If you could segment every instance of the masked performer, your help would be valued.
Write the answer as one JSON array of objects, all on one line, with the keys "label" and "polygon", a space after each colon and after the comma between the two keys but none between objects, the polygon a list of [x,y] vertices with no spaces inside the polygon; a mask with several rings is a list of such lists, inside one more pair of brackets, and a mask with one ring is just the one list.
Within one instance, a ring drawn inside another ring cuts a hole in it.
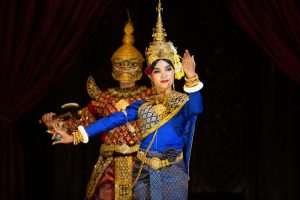
[{"label": "masked performer", "polygon": [[[129,20],[124,29],[125,34],[123,38],[123,45],[116,50],[111,58],[113,69],[112,75],[115,80],[119,81],[120,88],[110,88],[104,91],[100,90],[92,77],[88,77],[87,86],[88,92],[93,100],[79,112],[81,116],[80,120],[71,119],[66,121],[59,122],[61,128],[68,132],[72,132],[77,129],[78,125],[86,126],[92,123],[97,119],[108,116],[113,113],[120,111],[130,104],[138,100],[144,99],[153,92],[145,86],[136,86],[136,81],[140,80],[142,76],[142,66],[144,59],[141,53],[133,46],[134,42],[133,33],[134,29],[131,21]],[[132,199],[132,178],[133,160],[132,156],[136,156],[139,146],[141,131],[136,121],[125,122],[122,126],[104,132],[101,137],[102,143],[99,158],[95,166],[87,188],[86,199]],[[42,121],[47,125],[49,129],[53,129],[53,124],[57,124],[59,121],[53,119],[54,113],[47,113],[42,117]]]},{"label": "masked performer", "polygon": [[[146,56],[148,65],[145,71],[155,88],[157,92],[143,100],[139,100],[131,104],[124,109],[109,116],[99,120],[87,127],[80,126],[72,134],[68,134],[55,125],[55,131],[61,134],[63,139],[54,143],[71,143],[88,142],[89,138],[93,136],[127,123],[138,118],[142,138],[134,168],[133,199],[187,199],[188,195],[188,166],[195,123],[198,114],[202,112],[202,101],[200,90],[203,86],[198,77],[195,71],[195,65],[194,57],[190,55],[188,51],[184,53],[181,64],[180,59],[172,43],[165,40],[166,34],[162,24],[161,13],[161,5],[159,1],[158,8],[158,17],[155,29],[153,35],[154,40],[146,50]],[[184,91],[188,94],[176,92],[172,87],[174,83],[174,78],[180,79],[185,74],[185,80]]]}]

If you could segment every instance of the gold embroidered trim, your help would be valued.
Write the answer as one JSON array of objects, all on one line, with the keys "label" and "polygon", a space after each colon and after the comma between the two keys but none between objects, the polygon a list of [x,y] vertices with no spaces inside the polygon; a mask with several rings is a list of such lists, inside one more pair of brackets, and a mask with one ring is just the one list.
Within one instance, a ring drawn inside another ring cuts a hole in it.
[{"label": "gold embroidered trim", "polygon": [[86,194],[85,200],[86,199],[90,199],[92,198],[95,191],[97,185],[105,169],[110,165],[114,158],[113,157],[109,157],[104,160],[103,156],[100,155],[98,160],[95,166],[94,167],[92,175],[88,183]]},{"label": "gold embroidered trim", "polygon": [[131,200],[132,198],[132,179],[133,161],[132,156],[124,156],[122,157],[116,157],[115,160],[115,200]]},{"label": "gold embroidered trim", "polygon": [[[175,115],[178,113],[178,112],[185,104],[189,99],[187,98],[185,98],[183,102],[169,114],[166,116],[160,121],[149,129],[145,131],[142,135],[142,139],[143,139],[149,135],[151,133],[156,130],[163,125],[168,121]],[[151,104],[147,102],[147,103],[144,104]]]}]

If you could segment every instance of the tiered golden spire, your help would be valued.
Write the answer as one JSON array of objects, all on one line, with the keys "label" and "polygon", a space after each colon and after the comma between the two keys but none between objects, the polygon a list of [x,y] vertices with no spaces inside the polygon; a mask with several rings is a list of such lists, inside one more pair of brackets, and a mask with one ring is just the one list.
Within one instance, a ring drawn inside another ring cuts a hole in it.
[{"label": "tiered golden spire", "polygon": [[154,28],[152,36],[155,42],[156,41],[165,41],[165,38],[167,35],[164,28],[163,29],[162,16],[161,18],[161,13],[163,10],[161,6],[161,4],[160,0],[159,0],[158,7],[156,9],[158,13],[157,21],[156,24],[156,28]]},{"label": "tiered golden spire", "polygon": [[166,38],[167,35],[163,26],[161,13],[163,9],[161,5],[162,5],[160,0],[159,0],[158,5],[156,9],[158,13],[157,19],[156,26],[153,30],[153,35],[152,33],[153,40],[150,44],[145,53],[147,61],[147,64],[150,65],[155,61],[161,59],[167,59],[171,61],[175,69],[175,78],[177,79],[181,79],[184,75],[180,60],[180,56],[177,53],[177,51],[172,42],[168,41],[167,43]]}]

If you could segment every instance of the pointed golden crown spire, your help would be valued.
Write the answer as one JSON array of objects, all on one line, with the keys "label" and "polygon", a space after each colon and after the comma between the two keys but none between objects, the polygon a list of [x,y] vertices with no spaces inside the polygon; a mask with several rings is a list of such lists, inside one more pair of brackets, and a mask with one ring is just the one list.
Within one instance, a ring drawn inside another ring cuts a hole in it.
[{"label": "pointed golden crown spire", "polygon": [[133,34],[134,30],[134,29],[129,13],[129,12],[127,9],[128,21],[125,26],[124,29],[125,36],[124,34],[123,39],[124,40],[122,40],[124,44],[129,45],[133,45],[135,41],[134,40]]},{"label": "pointed golden crown spire", "polygon": [[142,55],[133,45],[135,41],[133,36],[134,28],[128,12],[128,21],[125,26],[124,29],[124,34],[122,42],[123,42],[123,45],[116,50],[112,56],[112,59],[116,58],[123,59],[127,59],[135,57],[140,58],[144,60]]},{"label": "pointed golden crown spire", "polygon": [[153,32],[152,36],[154,41],[150,43],[149,47],[147,48],[146,49],[145,53],[148,65],[151,65],[154,61],[162,59],[167,59],[171,61],[174,67],[175,71],[175,77],[176,79],[180,79],[184,76],[184,72],[180,61],[180,57],[177,53],[177,51],[172,42],[168,41],[166,41],[166,37],[167,35],[163,26],[161,13],[163,9],[161,5],[162,5],[160,0],[159,0],[157,8],[156,7],[158,14],[157,19],[156,26],[153,30]]},{"label": "pointed golden crown spire", "polygon": [[128,21],[126,24],[124,28],[123,45],[118,48],[113,54],[111,58],[113,69],[112,75],[115,80],[122,81],[134,81],[139,80],[142,76],[142,64],[144,60],[143,56],[133,45],[135,41],[134,38],[133,34],[134,30],[133,24],[130,18],[129,13],[127,10],[128,16]]},{"label": "pointed golden crown spire", "polygon": [[161,1],[159,0],[159,1],[158,5],[156,9],[158,13],[157,21],[156,24],[156,28],[153,29],[153,33],[152,36],[155,42],[156,41],[165,41],[165,38],[167,35],[164,28],[163,27],[162,19],[161,14],[161,13],[163,10],[161,6]]}]

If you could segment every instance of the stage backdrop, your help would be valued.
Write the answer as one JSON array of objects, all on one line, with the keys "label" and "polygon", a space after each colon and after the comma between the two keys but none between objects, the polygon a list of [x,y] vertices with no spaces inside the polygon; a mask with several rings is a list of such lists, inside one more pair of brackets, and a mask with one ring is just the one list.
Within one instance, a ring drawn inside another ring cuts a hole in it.
[{"label": "stage backdrop", "polygon": [[[186,2],[176,0],[172,1],[163,1],[163,22],[169,38],[182,54],[186,48],[195,55],[198,73],[205,86],[202,91],[204,106],[204,111],[197,122],[191,161],[190,199],[271,200],[297,200],[296,184],[297,180],[295,152],[297,145],[296,134],[300,130],[295,116],[299,111],[299,86],[295,78],[263,49],[233,14],[234,10],[222,1],[217,0],[203,1],[192,0]],[[127,20],[126,7],[130,10],[132,20],[135,26],[136,47],[142,52],[152,39],[151,34],[156,20],[155,1],[141,0],[109,1],[104,13],[99,12],[98,20],[86,30],[85,45],[71,50],[78,50],[76,58],[70,59],[67,54],[61,58],[66,62],[56,63],[60,66],[67,64],[65,72],[56,76],[45,74],[46,78],[40,75],[42,80],[49,81],[47,87],[35,86],[43,89],[42,93],[47,95],[26,105],[22,116],[17,114],[19,120],[9,126],[17,129],[15,137],[1,139],[1,151],[8,143],[12,152],[21,152],[7,154],[10,162],[19,169],[24,179],[25,199],[83,199],[88,179],[99,152],[99,137],[94,137],[87,146],[82,144],[75,147],[71,145],[51,146],[50,136],[45,133],[46,128],[38,123],[40,116],[46,112],[59,110],[61,104],[72,101],[78,102],[82,107],[90,101],[85,86],[86,79],[91,73],[102,90],[118,84],[112,80],[110,57],[121,44],[123,33],[123,27]],[[1,170],[1,177],[11,177],[11,186],[18,186],[18,182],[14,182],[17,173],[10,176]],[[19,87],[15,86],[8,92],[18,94],[14,101],[22,100],[18,91]],[[2,120],[13,121],[5,110],[1,111]],[[21,68],[31,75],[37,75],[33,68]],[[149,81],[145,78],[137,84],[150,86]],[[183,80],[176,83],[177,90],[182,91]],[[13,73],[12,80],[19,80],[21,73]],[[23,158],[19,155],[24,155],[24,167],[17,165]],[[55,64],[55,56],[45,60]],[[7,82],[4,88],[13,86],[13,82]],[[15,145],[17,139],[21,140],[19,146]],[[13,62],[27,63],[22,59]],[[66,37],[63,41],[67,42],[72,38]],[[23,80],[31,82],[26,75]],[[36,18],[37,22],[43,18]],[[28,30],[30,25],[25,24]]]}]

